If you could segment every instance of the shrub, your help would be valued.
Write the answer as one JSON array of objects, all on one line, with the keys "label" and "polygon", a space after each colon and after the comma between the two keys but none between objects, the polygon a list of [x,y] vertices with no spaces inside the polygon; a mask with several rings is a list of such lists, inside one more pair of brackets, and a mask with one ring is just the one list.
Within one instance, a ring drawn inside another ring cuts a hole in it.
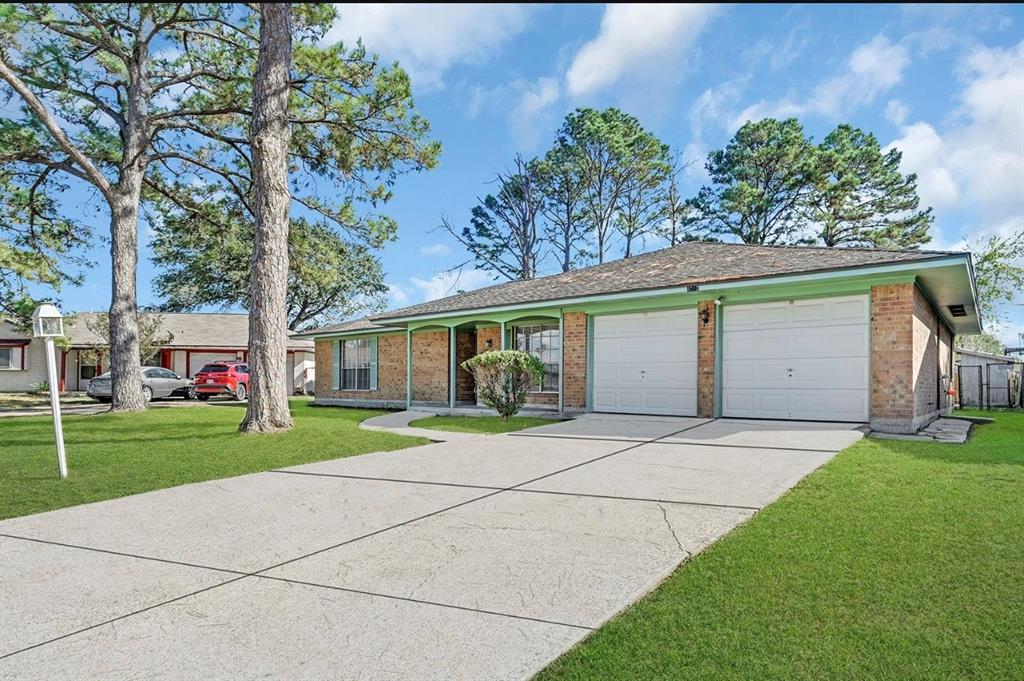
[{"label": "shrub", "polygon": [[524,352],[511,350],[485,352],[463,362],[461,366],[472,374],[475,380],[478,397],[486,405],[496,410],[503,420],[507,420],[518,412],[525,403],[528,391],[542,379],[544,370],[543,365],[537,358]]},{"label": "shrub", "polygon": [[35,383],[30,385],[30,390],[35,393],[49,393],[49,386],[48,382],[43,382]]}]

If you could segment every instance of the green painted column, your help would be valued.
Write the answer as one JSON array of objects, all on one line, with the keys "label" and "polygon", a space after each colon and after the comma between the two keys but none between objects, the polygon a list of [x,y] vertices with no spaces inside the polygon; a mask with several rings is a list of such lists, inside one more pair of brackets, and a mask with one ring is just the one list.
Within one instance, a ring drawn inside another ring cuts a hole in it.
[{"label": "green painted column", "polygon": [[457,334],[456,330],[454,326],[449,326],[450,361],[449,366],[449,407],[454,409],[456,400],[456,374],[457,350],[456,346]]},{"label": "green painted column", "polygon": [[559,343],[558,366],[559,371],[558,394],[558,411],[561,413],[564,409],[564,352],[563,323],[564,315],[562,311],[559,311],[558,325],[559,329]]},{"label": "green painted column", "polygon": [[507,350],[506,324],[503,320],[500,324],[500,333],[501,337],[500,342],[500,350]]},{"label": "green painted column", "polygon": [[407,327],[407,387],[406,408],[409,409],[411,407],[413,391],[412,385],[413,373],[412,329]]}]

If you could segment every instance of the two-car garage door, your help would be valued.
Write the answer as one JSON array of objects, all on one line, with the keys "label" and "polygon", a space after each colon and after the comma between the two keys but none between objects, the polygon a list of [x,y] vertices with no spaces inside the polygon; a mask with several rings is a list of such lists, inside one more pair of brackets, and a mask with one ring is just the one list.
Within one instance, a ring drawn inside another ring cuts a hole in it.
[{"label": "two-car garage door", "polygon": [[[721,379],[722,416],[730,417],[806,420],[867,421],[869,406],[869,304],[867,295],[859,295],[743,305],[727,305],[721,308],[723,324]],[[665,415],[696,415],[697,398],[697,310],[691,309],[602,316],[593,318],[593,407],[594,411]]]},{"label": "two-car garage door", "polygon": [[869,303],[866,295],[726,306],[723,317],[722,416],[806,420],[867,421],[869,405]]}]

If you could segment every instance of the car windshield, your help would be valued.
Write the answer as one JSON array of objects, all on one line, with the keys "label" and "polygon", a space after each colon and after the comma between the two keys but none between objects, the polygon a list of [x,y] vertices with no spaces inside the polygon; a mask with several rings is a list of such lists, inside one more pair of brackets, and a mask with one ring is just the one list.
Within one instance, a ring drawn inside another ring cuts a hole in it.
[{"label": "car windshield", "polygon": [[221,364],[208,364],[201,369],[199,373],[223,373],[228,371],[228,366]]}]

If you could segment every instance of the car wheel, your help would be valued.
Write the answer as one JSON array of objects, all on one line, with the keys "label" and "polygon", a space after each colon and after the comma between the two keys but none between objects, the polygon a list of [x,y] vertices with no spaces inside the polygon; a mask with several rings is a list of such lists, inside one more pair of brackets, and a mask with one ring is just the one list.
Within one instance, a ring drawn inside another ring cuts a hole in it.
[{"label": "car wheel", "polygon": [[97,402],[102,403],[110,403],[112,400],[112,398],[106,397],[96,397],[94,398]]},{"label": "car wheel", "polygon": [[149,403],[153,398],[153,394],[152,389],[148,386],[143,386],[142,390],[142,394],[144,403]]},{"label": "car wheel", "polygon": [[184,400],[193,400],[197,398],[197,394],[194,387],[190,387],[185,390],[184,395]]},{"label": "car wheel", "polygon": [[201,401],[205,401],[204,402],[209,400],[210,396],[209,394],[196,394],[196,398]]},{"label": "car wheel", "polygon": [[240,401],[245,401],[247,397],[247,390],[245,384],[239,384],[236,390],[236,399]]}]

